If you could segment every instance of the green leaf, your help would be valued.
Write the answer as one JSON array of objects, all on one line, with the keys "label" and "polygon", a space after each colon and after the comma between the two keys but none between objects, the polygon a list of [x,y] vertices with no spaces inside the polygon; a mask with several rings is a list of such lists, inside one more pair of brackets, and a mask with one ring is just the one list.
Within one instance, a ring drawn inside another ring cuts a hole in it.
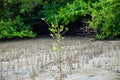
[{"label": "green leaf", "polygon": [[26,11],[24,9],[20,9],[20,13],[24,13]]},{"label": "green leaf", "polygon": [[53,33],[57,32],[56,31],[55,29],[51,28],[48,29]]}]

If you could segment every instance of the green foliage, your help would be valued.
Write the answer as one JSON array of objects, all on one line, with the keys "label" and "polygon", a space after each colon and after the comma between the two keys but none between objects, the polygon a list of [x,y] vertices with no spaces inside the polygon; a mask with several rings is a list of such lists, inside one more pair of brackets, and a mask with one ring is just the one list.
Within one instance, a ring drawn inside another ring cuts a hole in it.
[{"label": "green foliage", "polygon": [[0,3],[0,38],[6,38],[21,37],[19,38],[24,37],[34,37],[37,35],[35,34],[34,34],[29,24],[25,24],[25,18],[21,18],[22,15],[24,15],[24,13],[28,13],[28,12],[32,11],[33,7],[34,7],[38,4],[36,3],[41,3],[37,1],[42,1],[40,0],[36,1],[32,0],[24,0],[26,1],[22,0],[1,0]]},{"label": "green foliage", "polygon": [[92,21],[90,22],[90,26],[93,28],[98,30],[99,34],[98,33],[97,38],[101,39],[105,39],[107,38],[112,39],[120,35],[120,0],[100,0],[100,1],[95,3],[94,6],[95,7],[91,9]]},{"label": "green foliage", "polygon": [[35,37],[35,35],[31,30],[29,26],[25,25],[22,21],[22,20],[18,15],[18,18],[17,16],[15,20],[7,19],[3,20],[2,18],[0,21],[0,38],[6,38],[19,37]]},{"label": "green foliage", "polygon": [[64,33],[64,29],[66,33],[67,30],[69,29],[64,27],[69,24],[71,22],[76,20],[80,18],[81,20],[82,18],[85,19],[86,15],[87,15],[89,10],[88,9],[89,5],[88,7],[88,2],[83,0],[72,0],[70,1],[60,1],[59,3],[56,1],[50,2],[52,3],[48,3],[42,7],[45,9],[43,9],[44,17],[48,23],[49,25],[50,23],[51,27],[49,29],[51,33],[50,35],[54,38],[62,38],[61,34]]},{"label": "green foliage", "polygon": [[88,7],[88,6],[86,2],[82,0],[74,0],[74,1],[66,4],[65,7],[60,8],[58,12],[60,17],[61,17],[61,21],[63,24],[67,24],[72,21],[76,21],[75,20],[80,18],[86,16],[87,13],[88,15],[88,9],[87,11]]},{"label": "green foliage", "polygon": [[[61,0],[58,2],[59,1],[54,1],[54,0],[50,2],[49,1],[43,5],[43,11],[42,11],[44,16],[42,17],[46,18],[47,22],[51,23],[51,20],[53,23],[56,15],[58,22],[60,22],[60,17],[58,13],[59,8],[64,6],[67,1],[68,0],[63,0],[65,1]],[[49,2],[49,3],[48,4],[48,2]]]},{"label": "green foliage", "polygon": [[62,1],[58,3],[54,1],[53,3],[49,3],[45,5],[44,4],[44,8],[43,6],[44,10],[43,13],[44,11],[44,16],[48,22],[54,21],[54,16],[57,15],[58,23],[65,25],[68,24],[68,23],[76,20],[87,15],[88,13],[88,5],[87,1],[81,0],[75,0],[71,1]]},{"label": "green foliage", "polygon": [[34,7],[35,7],[40,4],[42,4],[42,0],[20,0],[21,5],[20,10],[21,13],[28,12],[32,11]]},{"label": "green foliage", "polygon": [[[21,37],[34,37],[35,35],[32,30],[32,26],[33,27],[39,26],[44,28],[43,23],[40,22],[41,18],[45,18],[45,23],[46,21],[48,25],[49,23],[49,29],[51,33],[51,36],[55,38],[61,38],[60,34],[65,32],[64,31],[66,32],[67,28],[65,26],[74,21],[79,20],[84,21],[88,21],[88,15],[92,17],[92,20],[90,20],[90,24],[91,28],[98,30],[97,38],[103,39],[110,38],[114,38],[119,36],[120,34],[120,11],[120,0],[0,0],[0,38],[4,38]],[[58,31],[59,33],[59,34],[57,33]]]}]

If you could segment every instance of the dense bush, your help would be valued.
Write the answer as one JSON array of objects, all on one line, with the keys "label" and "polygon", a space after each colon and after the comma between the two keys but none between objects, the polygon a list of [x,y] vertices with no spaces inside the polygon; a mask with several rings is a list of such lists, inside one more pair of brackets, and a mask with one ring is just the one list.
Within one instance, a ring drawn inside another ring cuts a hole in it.
[{"label": "dense bush", "polygon": [[106,39],[110,38],[108,39],[113,39],[119,36],[120,34],[120,0],[100,0],[100,1],[95,3],[93,6],[94,6],[91,10],[92,21],[90,22],[90,26],[93,27],[93,28],[98,30],[98,33],[97,38],[102,39]]},{"label": "dense bush", "polygon": [[1,19],[0,24],[0,38],[7,38],[18,37],[22,38],[20,37],[35,37],[35,35],[31,30],[30,26],[25,25],[22,20],[18,15],[15,20],[7,19]]},{"label": "dense bush", "polygon": [[[42,20],[41,22],[41,18],[45,18],[49,25],[57,24],[59,26],[65,26],[74,21],[79,20],[86,22],[89,20],[90,24],[89,26],[92,28],[96,29],[98,31],[97,38],[103,39],[108,38],[114,38],[119,36],[120,34],[120,16],[120,0],[0,0],[0,38],[4,38],[21,37],[34,37],[35,35],[32,28],[39,27],[43,27],[43,29],[46,25],[45,26]],[[57,18],[57,22],[56,24],[56,19],[54,18]]]},{"label": "dense bush", "polygon": [[44,7],[43,13],[44,11],[44,16],[47,20],[49,22],[53,21],[54,23],[54,17],[57,16],[58,22],[64,25],[69,23],[70,22],[75,21],[75,20],[80,18],[81,17],[87,16],[85,15],[88,14],[88,9],[87,11],[88,7],[87,2],[86,2],[82,0],[77,0],[69,1],[71,0],[67,1],[62,1],[58,3],[54,1],[55,2],[51,3],[44,5],[43,9]]},{"label": "dense bush", "polygon": [[30,13],[28,12],[32,11],[33,7],[37,5],[37,3],[34,3],[37,1],[25,0],[1,0],[0,3],[0,38],[6,38],[21,37],[19,38],[26,37],[35,37],[36,35],[37,34],[33,33],[32,29],[29,24],[25,24],[25,18],[21,16],[25,14],[23,13]]},{"label": "dense bush", "polygon": [[[49,8],[47,8],[44,9],[46,15],[45,15],[49,23],[50,22],[55,22],[54,16],[58,15],[57,16],[58,20],[58,23],[64,25],[69,24],[69,23],[78,19],[80,19],[84,21],[88,21],[88,15],[92,17],[92,21],[90,18],[90,25],[88,25],[92,28],[96,29],[98,32],[98,34],[96,36],[97,38],[102,39],[113,39],[119,36],[120,34],[120,16],[119,18],[120,14],[120,0],[72,0],[74,1],[69,1],[65,4],[64,2],[64,5],[60,5],[59,3],[55,3],[48,6],[47,6],[44,6]],[[48,7],[50,6],[52,6],[52,7]]]}]

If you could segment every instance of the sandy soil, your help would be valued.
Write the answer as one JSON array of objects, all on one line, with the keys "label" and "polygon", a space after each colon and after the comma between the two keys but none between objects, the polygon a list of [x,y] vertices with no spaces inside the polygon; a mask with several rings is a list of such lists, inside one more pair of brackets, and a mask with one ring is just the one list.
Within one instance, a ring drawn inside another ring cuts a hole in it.
[{"label": "sandy soil", "polygon": [[62,75],[62,79],[65,80],[120,80],[120,42],[119,40],[113,41],[95,41],[91,38],[71,37],[67,37],[59,43],[60,51],[59,50],[58,52],[56,47],[58,46],[57,41],[51,38],[43,37],[44,38],[30,39],[26,40],[10,41],[0,42],[0,80],[60,80],[60,76]]}]

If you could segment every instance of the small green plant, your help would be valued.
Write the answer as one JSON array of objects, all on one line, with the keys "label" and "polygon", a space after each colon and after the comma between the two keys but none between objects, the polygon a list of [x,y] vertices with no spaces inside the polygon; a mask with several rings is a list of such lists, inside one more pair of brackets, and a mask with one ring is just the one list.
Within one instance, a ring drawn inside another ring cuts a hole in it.
[{"label": "small green plant", "polygon": [[59,25],[59,22],[57,18],[57,15],[55,15],[54,18],[54,20],[49,23],[48,21],[47,23],[47,20],[43,18],[41,19],[44,20],[46,22],[49,27],[49,31],[51,32],[50,35],[51,37],[57,39],[57,40],[61,40],[65,38],[62,36],[62,35],[69,29],[63,26],[64,25]]},{"label": "small green plant", "polygon": [[[61,50],[63,50],[63,46],[61,46],[60,41],[65,38],[62,36],[62,35],[69,29],[64,27],[64,26],[58,24],[58,19],[56,15],[54,16],[54,20],[52,20],[50,24],[43,18],[41,19],[43,20],[48,24],[50,32],[51,32],[50,35],[51,37],[56,39],[57,40],[57,44],[53,46],[52,50],[53,49],[54,52],[55,50],[58,54],[58,60],[57,60],[59,64],[59,74],[60,72],[59,80],[63,80],[63,76],[62,65],[62,57]],[[52,23],[52,21],[53,21],[53,22]]]}]

